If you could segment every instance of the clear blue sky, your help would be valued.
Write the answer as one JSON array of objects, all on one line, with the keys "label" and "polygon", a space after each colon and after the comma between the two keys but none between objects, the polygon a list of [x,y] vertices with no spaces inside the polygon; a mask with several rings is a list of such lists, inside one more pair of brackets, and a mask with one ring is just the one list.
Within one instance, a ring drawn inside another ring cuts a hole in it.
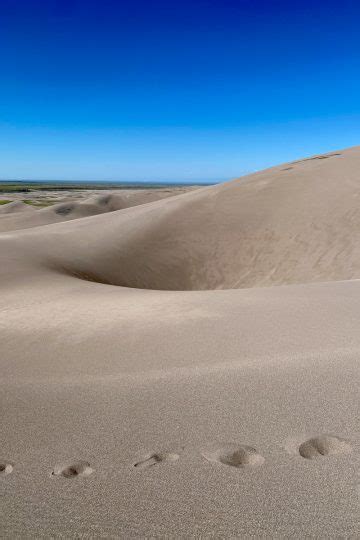
[{"label": "clear blue sky", "polygon": [[305,155],[360,144],[360,5],[357,1],[237,0],[148,1],[70,0],[0,0],[0,178],[102,180],[219,181]]}]

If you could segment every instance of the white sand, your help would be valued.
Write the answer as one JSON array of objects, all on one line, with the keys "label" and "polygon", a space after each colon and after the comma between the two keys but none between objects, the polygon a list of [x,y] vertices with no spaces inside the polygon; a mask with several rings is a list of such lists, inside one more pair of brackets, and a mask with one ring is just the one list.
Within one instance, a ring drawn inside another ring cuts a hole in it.
[{"label": "white sand", "polygon": [[206,537],[310,537],[357,538],[360,532],[359,326],[360,304],[360,210],[360,148],[354,148],[332,157],[285,165],[221,186],[210,187],[152,203],[65,222],[0,234],[1,428],[0,484],[2,512],[0,527],[2,537],[123,537],[201,538]]}]

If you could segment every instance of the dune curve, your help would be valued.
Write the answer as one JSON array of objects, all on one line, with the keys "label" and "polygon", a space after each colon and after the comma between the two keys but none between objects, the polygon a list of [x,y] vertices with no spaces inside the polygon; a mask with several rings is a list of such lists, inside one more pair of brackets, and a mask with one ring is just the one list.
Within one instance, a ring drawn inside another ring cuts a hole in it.
[{"label": "dune curve", "polygon": [[[134,288],[164,290],[202,290],[243,288],[335,280],[353,279],[360,276],[360,215],[358,210],[360,151],[358,147],[344,151],[309,159],[294,163],[290,171],[282,166],[271,169],[221,185],[204,188],[179,196],[96,218],[86,222],[81,220],[71,225],[71,236],[59,254],[51,245],[46,246],[46,263],[52,268],[91,281]],[[60,229],[48,230],[48,238],[59,233]],[[32,241],[36,245],[36,235]]]}]

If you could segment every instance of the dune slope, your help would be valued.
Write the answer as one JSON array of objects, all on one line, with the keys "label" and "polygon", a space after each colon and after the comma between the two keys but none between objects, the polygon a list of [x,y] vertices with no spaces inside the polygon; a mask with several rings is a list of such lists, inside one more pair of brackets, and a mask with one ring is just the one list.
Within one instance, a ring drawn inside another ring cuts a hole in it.
[{"label": "dune slope", "polygon": [[[357,538],[360,530],[359,490],[360,442],[359,414],[360,285],[357,259],[357,208],[359,148],[278,167],[240,180],[135,207],[56,224],[6,232],[0,234],[1,424],[0,487],[2,498],[1,536],[6,537],[127,537],[184,538],[223,537],[304,538]],[[269,287],[262,286],[301,281],[316,282]],[[239,290],[184,290],[233,287]]]},{"label": "dune slope", "polygon": [[[85,279],[134,288],[168,290],[195,290],[239,288],[357,278],[360,274],[360,213],[358,207],[360,184],[358,173],[360,165],[360,148],[347,150],[300,161],[271,169],[225,184],[205,188],[126,211],[117,212],[89,220],[77,220],[70,229],[66,227],[49,230],[44,240],[42,232],[35,232],[31,241],[34,247],[39,243],[39,259],[44,259],[51,267]],[[70,231],[60,253],[52,238]]]},{"label": "dune slope", "polygon": [[32,206],[24,203],[20,201],[12,201],[0,206],[0,217],[4,215],[14,214],[21,213],[31,213],[35,211],[35,208]]},{"label": "dune slope", "polygon": [[[94,195],[82,200],[70,200],[66,202],[62,202],[45,208],[38,209],[34,212],[35,208],[20,201],[14,201],[5,205],[0,208],[0,232],[24,229],[55,223],[72,220],[119,210],[169,197],[186,190],[186,188],[176,188],[171,190],[165,189],[141,190],[137,191],[124,190],[124,192],[111,192],[99,195]],[[18,214],[26,211],[27,215]]]}]

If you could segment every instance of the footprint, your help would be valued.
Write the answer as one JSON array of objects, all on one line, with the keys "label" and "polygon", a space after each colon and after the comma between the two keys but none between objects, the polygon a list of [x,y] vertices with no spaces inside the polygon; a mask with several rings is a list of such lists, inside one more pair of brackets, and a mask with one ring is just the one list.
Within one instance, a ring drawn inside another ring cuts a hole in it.
[{"label": "footprint", "polygon": [[61,476],[67,478],[74,478],[78,476],[88,476],[92,474],[93,470],[88,462],[82,461],[64,465],[57,465],[54,469],[52,473],[53,476]]},{"label": "footprint", "polygon": [[256,467],[261,465],[265,462],[265,458],[254,448],[246,445],[229,444],[213,452],[207,452],[202,454],[205,459],[211,462],[216,462],[238,468]]},{"label": "footprint", "polygon": [[0,475],[9,474],[13,471],[13,465],[9,463],[5,462],[0,462]]},{"label": "footprint", "polygon": [[325,456],[332,455],[347,454],[351,452],[352,450],[351,446],[348,441],[332,435],[320,435],[303,442],[299,447],[299,454],[304,458],[309,459],[313,459]]},{"label": "footprint", "polygon": [[134,467],[141,469],[149,468],[160,463],[168,461],[169,462],[173,462],[178,460],[180,456],[175,453],[153,453],[144,457],[144,459],[134,464]]}]

